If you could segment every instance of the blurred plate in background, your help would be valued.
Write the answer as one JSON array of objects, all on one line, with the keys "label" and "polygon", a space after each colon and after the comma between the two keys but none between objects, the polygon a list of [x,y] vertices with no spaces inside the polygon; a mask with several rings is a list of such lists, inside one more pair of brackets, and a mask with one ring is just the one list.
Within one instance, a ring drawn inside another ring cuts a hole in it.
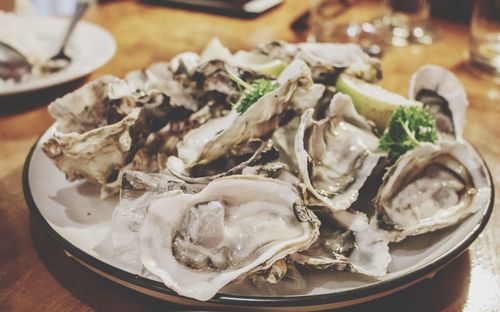
[{"label": "blurred plate in background", "polygon": [[[82,20],[76,27],[66,50],[67,54],[72,58],[71,64],[65,69],[55,73],[32,78],[22,82],[5,84],[0,85],[0,96],[17,94],[41,89],[57,85],[77,79],[86,75],[101,67],[109,61],[115,53],[116,49],[116,42],[112,35],[106,30],[94,24]],[[68,26],[68,19],[57,17],[46,17],[26,15],[27,16],[15,16],[15,24],[22,25],[22,33],[29,33],[32,37],[28,45],[41,46],[44,50],[42,54],[48,54],[49,56],[55,54],[60,47],[63,35]],[[6,15],[1,17],[10,18],[9,24],[12,24],[12,16],[8,17]],[[0,41],[6,41],[6,40],[0,32]],[[23,48],[11,44],[24,53]]]}]

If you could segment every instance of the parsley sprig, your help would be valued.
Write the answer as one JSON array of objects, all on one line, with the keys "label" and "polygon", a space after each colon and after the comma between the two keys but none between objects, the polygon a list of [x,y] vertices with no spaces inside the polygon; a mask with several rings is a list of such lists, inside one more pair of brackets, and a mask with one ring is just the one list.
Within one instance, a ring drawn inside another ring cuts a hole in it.
[{"label": "parsley sprig", "polygon": [[418,106],[410,106],[406,107],[400,106],[393,114],[382,136],[379,141],[379,149],[389,152],[389,159],[393,161],[406,152],[414,148],[423,142],[430,142],[434,143],[437,139],[437,133],[434,119],[425,108]]},{"label": "parsley sprig", "polygon": [[252,84],[250,84],[244,81],[240,78],[233,74],[229,74],[229,78],[235,82],[240,88],[243,92],[239,99],[237,103],[234,104],[235,109],[239,114],[243,114],[248,108],[256,102],[263,96],[277,89],[280,85],[278,81],[270,80],[262,78],[254,80]]}]

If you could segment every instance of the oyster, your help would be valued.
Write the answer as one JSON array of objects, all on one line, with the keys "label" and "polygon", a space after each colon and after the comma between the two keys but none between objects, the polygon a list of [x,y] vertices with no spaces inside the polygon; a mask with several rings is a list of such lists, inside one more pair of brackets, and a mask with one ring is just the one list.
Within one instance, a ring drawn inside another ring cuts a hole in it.
[{"label": "oyster", "polygon": [[309,70],[303,61],[293,61],[282,73],[278,78],[280,85],[277,89],[263,96],[247,109],[241,116],[234,110],[225,116],[217,119],[213,119],[200,127],[188,133],[184,139],[177,145],[179,158],[171,156],[166,165],[172,173],[178,176],[188,177],[192,176],[199,177],[207,175],[205,170],[196,170],[196,168],[206,167],[220,159],[229,155],[240,155],[239,149],[248,150],[249,142],[266,139],[278,128],[283,117],[282,113],[287,109],[290,101],[296,89],[302,86],[311,84]]},{"label": "oyster", "polygon": [[207,185],[200,193],[192,195],[177,191],[163,193],[151,202],[148,213],[140,232],[141,261],[147,269],[161,279],[167,286],[181,295],[200,300],[207,300],[214,296],[223,286],[240,277],[268,269],[277,261],[291,254],[307,248],[317,239],[319,223],[313,214],[302,205],[299,196],[290,185],[275,180],[256,177],[236,176],[215,180]]},{"label": "oyster", "polygon": [[133,95],[133,89],[124,81],[112,76],[104,76],[63,97],[56,100],[48,106],[49,114],[56,120],[57,127],[57,131],[64,133],[76,132],[77,133],[83,133],[109,124],[128,115],[135,107]]},{"label": "oyster", "polygon": [[370,224],[366,215],[360,212],[340,211],[333,214],[316,212],[321,221],[320,232],[320,236],[310,248],[306,250],[292,255],[293,261],[307,267],[315,269],[324,269],[357,272],[365,275],[377,277],[384,276],[387,272],[387,267],[391,260],[389,252],[387,236]]},{"label": "oyster", "polygon": [[344,94],[338,93],[334,97],[324,119],[317,121],[312,119],[314,111],[310,109],[303,114],[295,139],[295,152],[301,177],[307,188],[315,198],[334,211],[348,209],[357,198],[360,189],[377,164],[383,154],[377,153],[378,139],[374,133],[372,124],[357,113],[350,98]]},{"label": "oyster", "polygon": [[429,111],[436,119],[436,127],[442,139],[462,140],[463,131],[465,122],[465,115],[468,105],[467,95],[463,86],[453,73],[442,67],[433,65],[426,65],[417,70],[413,75],[410,81],[409,94],[409,98],[422,102]]},{"label": "oyster", "polygon": [[408,236],[418,235],[450,226],[487,205],[491,196],[491,184],[482,161],[476,152],[468,144],[452,142],[444,142],[439,145],[424,143],[418,147],[404,154],[385,174],[383,182],[374,201],[379,226],[389,231],[392,241],[399,241]]},{"label": "oyster", "polygon": [[352,44],[320,43],[310,43],[292,44],[280,41],[276,41],[265,45],[260,46],[258,50],[265,55],[288,62],[297,59],[305,61],[311,69],[312,75],[314,81],[330,85],[334,85],[339,74],[344,71],[358,78],[371,82],[375,82],[381,79],[382,73],[380,63],[378,59],[372,58],[362,51],[358,45]]},{"label": "oyster", "polygon": [[[192,112],[180,106],[171,105],[169,97],[161,93],[152,92],[145,96],[137,96],[131,93],[127,85],[124,81],[111,77],[103,77],[62,98],[57,100],[49,106],[49,110],[56,119],[56,130],[53,136],[45,142],[42,148],[47,155],[54,160],[57,167],[66,174],[66,178],[71,181],[79,179],[85,179],[103,186],[116,180],[121,169],[131,162],[138,150],[144,146],[149,135],[165,126],[169,122],[174,122],[188,117]],[[103,196],[108,195],[104,191]]]},{"label": "oyster", "polygon": [[[211,106],[212,117],[219,117],[226,114],[231,108],[230,103],[237,101],[241,93],[239,86],[229,78],[228,72],[235,75],[250,83],[256,79],[270,77],[267,74],[255,71],[247,67],[242,67],[240,63],[230,62],[226,53],[231,53],[223,47],[214,49],[212,42],[203,52],[201,58],[197,53],[185,52],[177,55],[168,63],[156,63],[145,69],[133,71],[127,74],[125,78],[134,89],[143,92],[157,90],[170,96],[177,105],[181,105],[194,111],[201,109],[205,106]],[[213,55],[213,49],[219,51],[219,55]]]}]

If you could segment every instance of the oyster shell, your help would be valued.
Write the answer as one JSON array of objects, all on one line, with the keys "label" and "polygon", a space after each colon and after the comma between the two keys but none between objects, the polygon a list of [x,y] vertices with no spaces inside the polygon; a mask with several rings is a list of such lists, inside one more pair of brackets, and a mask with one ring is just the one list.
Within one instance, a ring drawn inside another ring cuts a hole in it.
[{"label": "oyster shell", "polygon": [[272,58],[257,51],[245,51],[243,50],[237,51],[234,55],[216,38],[211,40],[202,53],[201,56],[201,61],[221,60],[230,65],[242,68],[273,77],[277,77],[286,66],[287,64],[281,60]]},{"label": "oyster shell", "polygon": [[377,153],[378,139],[374,133],[372,124],[357,113],[349,96],[339,93],[333,97],[325,119],[317,121],[312,119],[314,112],[311,108],[303,114],[295,139],[295,152],[301,177],[308,190],[313,194],[315,198],[334,211],[348,209],[357,198],[360,189],[377,164],[383,154]]},{"label": "oyster shell", "polygon": [[[103,186],[116,180],[121,169],[131,162],[138,150],[144,146],[150,134],[159,130],[169,122],[174,122],[188,117],[192,112],[180,106],[171,105],[170,98],[161,93],[152,92],[145,96],[139,97],[131,94],[127,84],[123,81],[112,77],[104,77],[50,104],[49,109],[56,119],[56,130],[53,136],[43,144],[43,150],[55,163],[58,168],[65,173],[68,180],[86,179]],[[103,197],[109,193],[103,192]]]},{"label": "oyster shell", "polygon": [[387,235],[378,230],[374,226],[370,225],[366,215],[359,212],[341,211],[333,214],[325,213],[317,213],[321,221],[320,232],[320,236],[310,248],[306,250],[292,255],[292,260],[304,266],[315,269],[323,269],[356,272],[370,276],[379,277],[386,274],[388,265],[392,259],[389,252]]},{"label": "oyster shell", "polygon": [[413,236],[437,230],[454,224],[471,214],[486,206],[490,200],[492,190],[489,178],[482,161],[476,152],[468,144],[452,142],[444,142],[439,145],[425,143],[403,155],[384,175],[383,183],[374,201],[379,226],[389,231],[392,241],[399,241],[408,236]]},{"label": "oyster shell", "polygon": [[465,121],[465,115],[468,105],[467,95],[463,86],[453,73],[442,67],[434,65],[426,65],[417,70],[411,77],[409,91],[409,98],[415,100],[422,102],[429,111],[436,119],[436,126],[439,133],[440,133],[441,139],[462,140],[463,132]]},{"label": "oyster shell", "polygon": [[61,98],[57,99],[49,105],[48,110],[52,117],[56,120],[57,130],[62,133],[72,133],[70,132],[82,133],[107,125],[130,114],[136,106],[134,102],[133,94],[133,90],[125,81],[112,76],[104,76]]},{"label": "oyster shell", "polygon": [[315,216],[303,206],[297,193],[288,184],[275,180],[256,177],[236,176],[215,180],[207,185],[200,193],[192,195],[177,191],[163,193],[151,202],[148,213],[140,232],[141,261],[147,269],[161,279],[167,286],[181,295],[200,300],[207,300],[214,296],[223,286],[240,277],[270,268],[275,262],[295,252],[307,249],[318,236],[319,223]]},{"label": "oyster shell", "polygon": [[277,89],[263,96],[247,109],[241,116],[234,110],[224,117],[212,120],[187,134],[185,138],[177,145],[179,158],[170,156],[167,166],[174,175],[188,177],[193,176],[193,169],[208,165],[227,155],[235,155],[235,151],[241,148],[245,149],[250,141],[268,138],[279,126],[283,112],[287,109],[295,90],[301,86],[310,85],[310,72],[303,61],[293,61],[282,73],[278,78],[280,85]]},{"label": "oyster shell", "polygon": [[372,58],[362,51],[358,45],[352,44],[320,43],[310,43],[292,44],[280,41],[276,41],[259,47],[260,52],[273,58],[280,59],[286,62],[290,62],[295,59],[299,59],[305,61],[311,69],[313,80],[319,82],[329,85],[334,85],[339,74],[344,71],[361,79],[371,82],[375,82],[382,78],[381,66],[378,59]]}]

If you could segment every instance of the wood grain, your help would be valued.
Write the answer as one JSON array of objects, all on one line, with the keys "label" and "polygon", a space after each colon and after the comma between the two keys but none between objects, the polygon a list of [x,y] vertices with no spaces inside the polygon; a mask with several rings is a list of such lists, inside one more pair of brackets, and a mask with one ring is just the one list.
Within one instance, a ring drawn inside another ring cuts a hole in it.
[{"label": "wood grain", "polygon": [[[44,91],[16,97],[0,98],[0,311],[31,311],[129,311],[185,309],[141,295],[106,280],[87,270],[66,256],[37,224],[32,223],[22,194],[21,179],[22,165],[31,146],[52,122],[45,107],[51,100],[81,85],[85,78],[67,85]],[[217,37],[232,50],[251,48],[260,43],[274,39],[297,41],[302,38],[290,30],[290,23],[306,9],[307,1],[290,0],[277,9],[255,20],[245,20],[177,9],[150,6],[131,1],[111,1],[94,7],[86,14],[86,19],[107,28],[116,38],[118,45],[117,53],[111,62],[86,79],[93,79],[104,74],[122,75],[131,70],[147,66],[153,62],[167,60],[177,53],[188,50],[198,51],[213,37]],[[500,186],[500,87],[494,83],[492,78],[483,78],[471,72],[466,63],[468,27],[436,21],[435,25],[441,34],[441,40],[431,46],[415,46],[404,48],[393,48],[386,52],[383,59],[384,77],[382,84],[389,89],[405,95],[410,74],[420,66],[427,63],[439,64],[455,72],[466,87],[470,101],[465,132],[466,138],[476,146],[490,167],[495,186]],[[499,311],[500,302],[500,204],[497,200],[488,226],[471,248],[432,278],[388,297],[348,309],[354,311]],[[12,7],[12,2],[0,0],[0,8]]]}]

